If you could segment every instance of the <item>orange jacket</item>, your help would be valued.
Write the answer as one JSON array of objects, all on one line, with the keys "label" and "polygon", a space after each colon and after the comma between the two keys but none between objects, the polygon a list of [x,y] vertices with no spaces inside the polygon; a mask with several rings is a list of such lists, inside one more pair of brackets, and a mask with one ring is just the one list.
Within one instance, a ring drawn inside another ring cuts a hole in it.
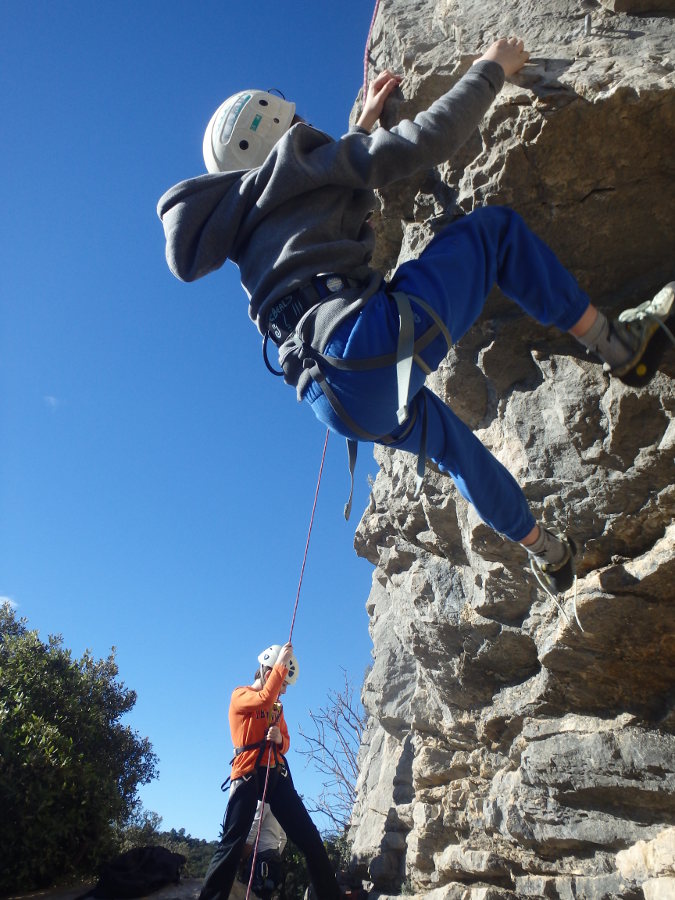
[{"label": "orange jacket", "polygon": [[[273,709],[288,669],[284,666],[276,664],[261,691],[248,686],[236,688],[232,694],[229,710],[229,722],[233,744],[235,748],[263,741],[270,726],[276,725],[280,728],[282,739],[281,744],[275,744],[278,756],[285,754],[290,746],[290,739],[281,704],[278,704],[278,710]],[[255,769],[261,748],[256,747],[239,753],[233,761],[231,776],[232,781]],[[260,765],[275,765],[274,752],[268,747],[264,750]]]}]

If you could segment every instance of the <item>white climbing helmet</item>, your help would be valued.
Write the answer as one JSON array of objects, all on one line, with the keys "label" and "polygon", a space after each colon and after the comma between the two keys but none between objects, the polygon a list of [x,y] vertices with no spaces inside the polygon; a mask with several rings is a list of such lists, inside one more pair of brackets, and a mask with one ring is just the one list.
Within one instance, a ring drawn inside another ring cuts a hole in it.
[{"label": "white climbing helmet", "polygon": [[221,104],[212,117],[206,129],[203,142],[203,155],[208,173],[213,173],[252,169],[261,165],[275,144],[290,127],[295,113],[295,104],[268,92],[257,90],[246,90],[231,96]]},{"label": "white climbing helmet", "polygon": [[[261,652],[258,656],[258,661],[262,667],[267,667],[272,668],[276,662],[280,654],[282,649],[281,645],[274,644]],[[290,685],[294,684],[297,679],[299,669],[297,659],[293,653],[287,664],[288,672],[283,684]]]}]

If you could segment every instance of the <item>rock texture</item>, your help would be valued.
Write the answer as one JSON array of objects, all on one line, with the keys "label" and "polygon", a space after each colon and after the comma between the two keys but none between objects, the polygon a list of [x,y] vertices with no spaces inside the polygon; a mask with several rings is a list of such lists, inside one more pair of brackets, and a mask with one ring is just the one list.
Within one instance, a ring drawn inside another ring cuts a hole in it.
[{"label": "rock texture", "polygon": [[625,879],[640,882],[646,900],[665,900],[675,897],[675,828],[668,828],[652,841],[648,842],[641,841],[628,850],[620,851],[617,855],[617,867]]},{"label": "rock texture", "polygon": [[[610,380],[570,337],[523,318],[518,308],[495,292],[480,320],[429,381],[520,481],[538,519],[571,532],[583,547],[576,606],[584,632],[575,624],[571,597],[562,615],[526,572],[526,553],[483,526],[446,477],[428,470],[422,498],[414,502],[411,457],[376,449],[381,470],[356,535],[356,551],[376,565],[368,604],[375,660],[362,694],[370,716],[352,830],[356,866],[382,896],[406,891],[431,900],[522,898],[629,898],[671,896],[673,868],[642,866],[647,850],[671,839],[675,816],[675,523],[674,449],[675,351],[670,351],[653,384],[640,392]],[[372,67],[402,71],[404,94],[386,110],[390,122],[423,108],[456,80],[491,38],[514,33],[524,36],[533,62],[506,86],[477,133],[450,164],[385,191],[374,224],[379,236],[379,265],[385,270],[417,254],[449,216],[486,204],[510,204],[549,243],[606,312],[642,301],[675,276],[675,17],[674,2],[487,0],[390,0],[381,4],[372,42]]]}]

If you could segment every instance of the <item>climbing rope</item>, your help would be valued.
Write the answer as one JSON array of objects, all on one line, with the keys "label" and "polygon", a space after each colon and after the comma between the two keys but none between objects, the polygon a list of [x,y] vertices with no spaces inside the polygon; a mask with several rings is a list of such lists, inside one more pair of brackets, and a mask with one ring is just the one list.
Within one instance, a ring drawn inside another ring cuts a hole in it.
[{"label": "climbing rope", "polygon": [[675,346],[675,336],[665,323],[657,316],[648,312],[642,316],[652,320],[656,322],[656,323],[665,333],[670,342]]},{"label": "climbing rope", "polygon": [[[322,477],[329,435],[329,430],[327,430],[324,442],[314,498],[299,579],[294,605],[288,643],[291,643],[298,607],[300,595],[306,564]],[[265,808],[265,804],[269,778],[270,768],[267,764],[265,779],[261,801],[261,808],[256,839],[252,855],[251,870],[245,900],[249,900],[250,893],[255,872],[255,867]],[[267,741],[268,759],[269,763],[269,751],[272,742]]]},{"label": "climbing rope", "polygon": [[305,548],[293,612],[288,642],[291,642],[298,606],[309,546],[316,508],[326,453],[329,434],[329,429],[326,433],[316,487]]},{"label": "climbing rope", "polygon": [[[562,604],[556,595],[552,592],[548,586],[540,576],[535,566],[531,566],[531,570],[543,591],[554,601],[568,625],[572,624]],[[575,573],[573,585],[574,592],[573,597],[573,610],[575,619],[580,630],[583,632],[585,631],[581,624],[577,611],[577,576]]]},{"label": "climbing rope", "polygon": [[374,10],[369,29],[365,47],[364,58],[363,100],[365,104],[368,86],[368,67],[370,43],[373,29],[380,3],[380,0],[376,0]]},{"label": "climbing rope", "polygon": [[258,846],[260,838],[262,825],[265,809],[265,801],[268,784],[270,767],[265,765],[266,773],[259,820],[255,844],[252,853],[251,869],[247,889],[246,900],[249,900],[250,894],[255,873],[255,867],[257,856]]}]

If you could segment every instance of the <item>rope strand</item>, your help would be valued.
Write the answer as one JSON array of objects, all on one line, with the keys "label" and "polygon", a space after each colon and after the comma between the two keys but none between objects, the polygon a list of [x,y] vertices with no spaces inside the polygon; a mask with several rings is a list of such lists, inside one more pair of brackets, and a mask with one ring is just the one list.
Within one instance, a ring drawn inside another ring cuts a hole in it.
[{"label": "rope strand", "polygon": [[[255,844],[252,853],[251,870],[246,895],[246,900],[249,900],[253,880],[255,872],[255,865],[257,857],[258,846],[260,838],[264,813],[264,809],[270,769],[268,764],[266,767],[266,773],[259,820]],[[272,744],[268,741],[268,747]],[[269,764],[269,756],[268,761]]]},{"label": "rope strand", "polygon": [[[323,448],[315,493],[300,574],[295,600],[288,642],[291,643],[294,626],[296,618],[300,595],[308,553],[310,541],[317,504],[328,442],[329,430],[327,430]],[[264,814],[270,767],[268,754],[268,762],[261,802],[261,810],[255,844],[252,853],[251,870],[245,900],[249,900],[255,871],[255,867]],[[268,747],[272,746],[271,741],[267,741]]]},{"label": "rope strand", "polygon": [[315,494],[308,531],[297,591],[295,601],[292,618],[288,642],[291,643],[292,637],[298,606],[300,594],[308,552],[311,535],[318,498],[325,458],[329,434],[329,430],[327,430],[323,448]]}]

